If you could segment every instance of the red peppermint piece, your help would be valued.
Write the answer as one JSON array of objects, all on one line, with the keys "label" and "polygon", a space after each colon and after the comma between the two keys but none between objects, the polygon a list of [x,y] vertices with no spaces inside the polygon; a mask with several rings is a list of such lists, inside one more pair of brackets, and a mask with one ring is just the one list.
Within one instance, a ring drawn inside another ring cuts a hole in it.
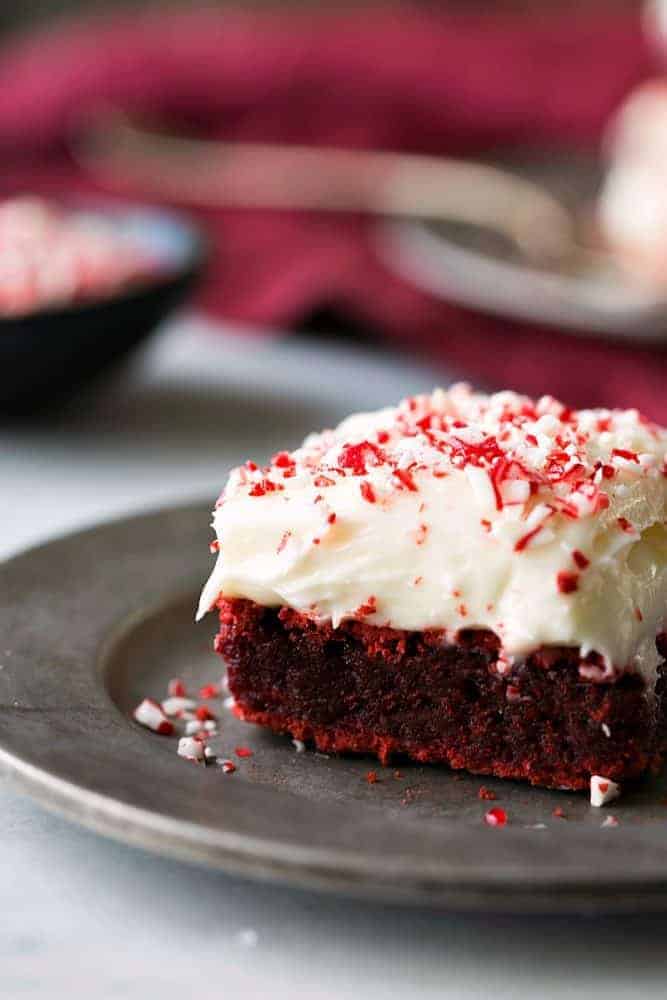
[{"label": "red peppermint piece", "polygon": [[560,571],[557,575],[557,586],[560,593],[565,594],[569,594],[578,590],[578,574],[564,571]]},{"label": "red peppermint piece", "polygon": [[282,491],[284,488],[282,484],[274,482],[268,478],[264,478],[259,482],[255,484],[249,492],[249,496],[254,497],[262,496],[275,491]]},{"label": "red peppermint piece", "polygon": [[368,599],[355,610],[354,615],[356,617],[365,617],[376,613],[377,609],[377,600],[374,595],[370,595]]},{"label": "red peppermint piece", "polygon": [[209,684],[201,687],[199,691],[199,698],[203,700],[217,698],[220,694],[220,688],[215,684]]},{"label": "red peppermint piece", "polygon": [[370,503],[376,503],[376,496],[372,486],[368,481],[365,480],[360,483],[360,491],[362,496],[364,500]]},{"label": "red peppermint piece", "polygon": [[573,559],[579,569],[583,570],[587,568],[590,564],[590,560],[579,550],[573,550],[572,555]]},{"label": "red peppermint piece", "polygon": [[517,552],[521,552],[529,545],[531,541],[542,529],[542,525],[539,525],[519,538],[515,544],[514,549]]},{"label": "red peppermint piece", "polygon": [[507,814],[504,809],[498,807],[494,807],[485,812],[484,820],[486,824],[492,827],[502,827],[506,825],[508,820]]},{"label": "red peppermint piece", "polygon": [[204,705],[201,705],[196,708],[195,712],[196,720],[202,721],[215,720],[216,716],[212,713],[208,707]]},{"label": "red peppermint piece", "polygon": [[413,492],[417,492],[418,488],[410,472],[405,469],[395,469],[393,474],[402,486],[409,491]]},{"label": "red peppermint piece", "polygon": [[619,457],[632,462],[639,464],[639,460],[638,456],[635,452],[624,449],[614,448],[612,451],[612,456]]},{"label": "red peppermint piece", "polygon": [[240,746],[235,748],[235,753],[237,757],[242,758],[248,758],[253,757],[254,753],[250,748]]},{"label": "red peppermint piece", "polygon": [[339,460],[340,468],[351,469],[353,475],[365,475],[368,466],[378,466],[386,463],[386,457],[381,448],[369,441],[363,441],[357,444],[349,444],[344,446],[340,454]]},{"label": "red peppermint piece", "polygon": [[187,692],[185,684],[181,678],[173,678],[168,682],[167,691],[169,697],[185,697]]}]

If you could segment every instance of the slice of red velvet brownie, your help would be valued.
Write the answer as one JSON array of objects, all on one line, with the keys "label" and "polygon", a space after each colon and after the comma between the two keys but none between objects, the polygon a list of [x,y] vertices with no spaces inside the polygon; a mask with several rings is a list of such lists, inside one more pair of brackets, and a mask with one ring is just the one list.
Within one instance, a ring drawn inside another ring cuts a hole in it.
[{"label": "slice of red velvet brownie", "polygon": [[200,615],[216,605],[221,616],[216,648],[228,662],[229,682],[239,717],[313,743],[322,750],[372,752],[385,761],[394,754],[553,787],[586,788],[593,774],[624,780],[659,765],[665,730],[661,694],[667,579],[667,433],[634,411],[570,410],[549,396],[536,401],[507,391],[486,397],[457,386],[403,401],[398,407],[351,417],[336,428],[308,438],[298,451],[278,453],[264,469],[250,462],[233,471],[213,517],[221,551],[202,596]]}]

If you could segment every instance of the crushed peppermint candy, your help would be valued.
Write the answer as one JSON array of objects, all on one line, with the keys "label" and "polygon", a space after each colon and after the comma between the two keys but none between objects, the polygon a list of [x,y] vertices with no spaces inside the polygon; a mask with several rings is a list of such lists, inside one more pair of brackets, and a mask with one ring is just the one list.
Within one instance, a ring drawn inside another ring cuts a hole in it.
[{"label": "crushed peppermint candy", "polygon": [[617,817],[610,814],[604,820],[601,824],[601,828],[613,828],[619,826],[619,821]]},{"label": "crushed peppermint candy", "polygon": [[187,693],[186,686],[183,680],[179,678],[173,678],[168,682],[167,693],[169,697],[186,697]]},{"label": "crushed peppermint candy", "polygon": [[153,731],[162,735],[172,735],[174,731],[174,727],[172,722],[167,717],[161,706],[154,700],[146,698],[134,709],[133,716],[134,720],[143,726]]},{"label": "crushed peppermint candy", "polygon": [[204,744],[202,741],[190,736],[185,736],[179,739],[177,751],[178,755],[192,761],[198,762],[204,759],[205,754],[204,749]]},{"label": "crushed peppermint candy", "polygon": [[293,744],[297,753],[304,753],[306,748],[305,742],[301,740],[295,738],[291,740]]},{"label": "crushed peppermint candy", "polygon": [[210,683],[200,688],[199,693],[199,698],[202,700],[207,700],[217,698],[220,694],[220,689],[218,685]]},{"label": "crushed peppermint candy", "polygon": [[199,705],[195,711],[195,715],[198,720],[203,721],[215,720],[216,716],[212,712],[206,705]]},{"label": "crushed peppermint candy", "polygon": [[142,247],[136,238],[124,232],[102,213],[64,208],[52,201],[33,196],[23,195],[0,201],[0,316],[16,316],[108,298],[159,273],[161,266]]},{"label": "crushed peppermint candy", "polygon": [[561,571],[557,573],[556,581],[559,592],[565,595],[578,591],[579,579],[579,574],[572,572]]},{"label": "crushed peppermint candy", "polygon": [[619,797],[621,790],[620,785],[608,778],[594,774],[590,779],[590,804],[595,807],[600,807]]},{"label": "crushed peppermint candy", "polygon": [[185,731],[186,735],[193,735],[199,733],[203,733],[209,735],[217,733],[217,723],[213,720],[206,720],[202,721],[198,719],[194,719],[186,722]]},{"label": "crushed peppermint candy", "polygon": [[502,827],[506,825],[508,821],[508,817],[506,811],[499,807],[493,807],[484,814],[484,821],[488,826],[495,827]]},{"label": "crushed peppermint candy", "polygon": [[[479,504],[501,511],[511,506],[542,505],[550,516],[556,513],[573,518],[585,517],[609,506],[606,491],[623,482],[626,475],[661,476],[667,449],[659,428],[633,410],[572,410],[548,395],[536,400],[507,391],[488,396],[472,392],[464,383],[448,390],[406,398],[393,410],[382,411],[383,427],[362,440],[355,437],[355,422],[345,422],[340,428],[350,427],[350,438],[341,440],[340,431],[310,435],[304,446],[293,453],[278,452],[264,468],[248,462],[231,476],[230,484],[243,487],[251,497],[260,497],[283,488],[280,480],[285,472],[297,477],[306,473],[317,488],[326,488],[342,478],[357,478],[362,497],[371,504],[379,501],[378,482],[383,481],[382,495],[393,492],[419,492],[421,476],[432,475],[440,478],[452,469],[466,470]],[[661,443],[659,456],[651,450],[655,443]]]},{"label": "crushed peppermint candy", "polygon": [[182,696],[171,696],[164,700],[161,704],[162,709],[167,716],[180,716],[183,712],[193,710],[196,706],[196,701]]}]

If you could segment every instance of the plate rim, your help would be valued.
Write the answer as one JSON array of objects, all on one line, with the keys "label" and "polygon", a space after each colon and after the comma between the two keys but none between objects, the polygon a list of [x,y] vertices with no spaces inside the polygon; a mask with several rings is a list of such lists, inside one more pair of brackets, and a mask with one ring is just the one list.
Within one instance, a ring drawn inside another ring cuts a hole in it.
[{"label": "plate rim", "polygon": [[[667,298],[654,298],[651,305],[604,311],[584,302],[578,302],[571,290],[584,281],[503,261],[466,248],[438,234],[432,224],[417,220],[389,220],[377,224],[374,243],[379,256],[391,271],[436,298],[464,308],[475,310],[506,320],[527,324],[534,323],[577,338],[594,338],[619,343],[640,341],[650,347],[667,344]],[[532,302],[520,289],[531,280],[535,284]],[[480,272],[486,273],[486,281],[479,283]]]}]

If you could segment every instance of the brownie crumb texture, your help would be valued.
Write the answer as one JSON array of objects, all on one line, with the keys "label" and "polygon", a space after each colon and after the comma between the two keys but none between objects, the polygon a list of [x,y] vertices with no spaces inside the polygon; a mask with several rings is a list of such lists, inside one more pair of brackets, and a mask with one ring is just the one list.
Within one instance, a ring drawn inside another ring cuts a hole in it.
[{"label": "brownie crumb texture", "polygon": [[635,778],[661,764],[665,726],[661,675],[654,698],[639,675],[627,672],[605,682],[581,676],[578,651],[567,648],[543,648],[508,669],[498,670],[499,642],[493,632],[478,630],[462,631],[456,644],[445,642],[442,632],[412,632],[376,627],[352,619],[334,629],[289,609],[266,608],[244,599],[219,599],[220,628],[215,647],[228,663],[228,681],[238,717],[312,744],[320,751],[375,754],[384,765],[397,755],[419,762],[442,763],[479,774],[524,780],[538,786],[575,789],[592,788],[591,779],[603,775],[607,795],[615,782]]}]

